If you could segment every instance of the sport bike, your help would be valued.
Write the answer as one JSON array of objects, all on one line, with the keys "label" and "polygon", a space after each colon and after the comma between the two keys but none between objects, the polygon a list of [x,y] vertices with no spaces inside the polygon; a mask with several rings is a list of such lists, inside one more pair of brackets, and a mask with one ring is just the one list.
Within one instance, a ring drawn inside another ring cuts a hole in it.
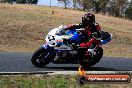
[{"label": "sport bike", "polygon": [[102,37],[101,38],[101,42],[95,45],[95,47],[91,49],[87,48],[80,48],[78,45],[81,41],[85,39],[82,32],[83,29],[67,30],[65,30],[65,26],[63,25],[62,25],[57,28],[55,28],[49,31],[45,38],[46,42],[46,43],[39,48],[39,49],[34,52],[32,57],[31,60],[32,64],[37,67],[43,67],[50,63],[51,62],[55,64],[79,64],[86,68],[94,65],[99,62],[103,55],[103,52],[102,45],[107,43],[111,41],[112,36],[113,35],[107,32],[101,32]]}]

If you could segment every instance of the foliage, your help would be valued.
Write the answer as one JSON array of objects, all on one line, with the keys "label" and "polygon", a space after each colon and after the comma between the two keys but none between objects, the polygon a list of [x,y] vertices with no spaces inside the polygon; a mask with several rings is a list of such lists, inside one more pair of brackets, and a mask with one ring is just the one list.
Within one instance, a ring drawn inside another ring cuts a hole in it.
[{"label": "foliage", "polygon": [[98,3],[100,12],[103,12],[105,15],[106,11],[106,5],[108,4],[109,0],[98,0]]},{"label": "foliage", "polygon": [[1,2],[6,3],[6,2],[11,3],[15,0],[1,0]]},{"label": "foliage", "polygon": [[71,0],[57,0],[61,3],[64,4],[65,9],[67,9],[68,6],[71,2]]},{"label": "foliage", "polygon": [[126,9],[125,14],[126,14],[126,18],[131,19],[132,21],[132,1],[131,1],[128,8]]},{"label": "foliage", "polygon": [[128,13],[131,14],[131,9],[132,8],[127,9],[128,7],[128,4],[131,4],[127,1],[129,0],[73,0],[74,2],[74,10],[76,8],[76,4],[77,2],[80,6],[81,8],[82,6],[83,11],[91,11],[97,13],[101,13],[106,14],[106,13],[113,16],[118,17],[124,17],[125,19],[125,14],[126,8],[127,10],[127,11],[126,15],[129,16],[131,15],[127,15]]},{"label": "foliage", "polygon": [[22,4],[26,3],[26,0],[16,0],[16,3]]},{"label": "foliage", "polygon": [[73,0],[73,8],[76,9],[77,5],[77,0]]},{"label": "foliage", "polygon": [[90,5],[89,2],[91,0],[81,0],[78,2],[82,5],[79,5],[83,7],[83,11],[86,11],[86,8],[87,10]]},{"label": "foliage", "polygon": [[37,4],[38,0],[27,0],[25,1],[29,4]]},{"label": "foliage", "polygon": [[129,1],[125,0],[112,0],[110,4],[111,9],[110,14],[116,17],[122,17],[124,15],[124,11],[127,7],[127,2]]}]

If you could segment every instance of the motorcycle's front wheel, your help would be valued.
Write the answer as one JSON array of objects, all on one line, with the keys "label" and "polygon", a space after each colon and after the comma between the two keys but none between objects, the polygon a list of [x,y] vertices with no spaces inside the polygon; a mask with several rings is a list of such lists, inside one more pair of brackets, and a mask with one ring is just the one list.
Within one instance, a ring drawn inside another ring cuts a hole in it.
[{"label": "motorcycle's front wheel", "polygon": [[48,64],[55,58],[55,54],[54,53],[49,51],[44,48],[40,47],[42,48],[39,48],[39,49],[35,51],[31,59],[32,64],[36,67],[43,67]]}]

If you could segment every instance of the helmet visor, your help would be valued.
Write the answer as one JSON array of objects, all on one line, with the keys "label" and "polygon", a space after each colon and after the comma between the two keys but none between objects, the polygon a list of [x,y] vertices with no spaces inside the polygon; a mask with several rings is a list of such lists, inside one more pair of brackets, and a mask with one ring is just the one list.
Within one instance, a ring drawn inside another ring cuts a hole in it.
[{"label": "helmet visor", "polygon": [[88,25],[86,24],[90,24],[90,20],[91,19],[82,17],[82,23]]}]

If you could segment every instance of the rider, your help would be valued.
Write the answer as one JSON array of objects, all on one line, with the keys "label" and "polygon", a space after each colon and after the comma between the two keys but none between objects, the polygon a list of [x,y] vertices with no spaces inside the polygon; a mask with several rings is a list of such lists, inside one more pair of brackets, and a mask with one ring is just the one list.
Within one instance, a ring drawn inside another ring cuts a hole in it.
[{"label": "rider", "polygon": [[95,22],[95,15],[91,13],[89,13],[85,14],[82,18],[82,22],[80,24],[70,25],[71,26],[67,25],[68,27],[67,26],[66,30],[71,30],[83,28],[85,30],[81,31],[82,35],[86,38],[82,41],[83,42],[79,44],[79,47],[84,48],[89,48],[87,47],[92,48],[96,47],[95,46],[95,44],[99,43],[101,39],[101,32],[100,34],[101,29],[98,23]]}]

